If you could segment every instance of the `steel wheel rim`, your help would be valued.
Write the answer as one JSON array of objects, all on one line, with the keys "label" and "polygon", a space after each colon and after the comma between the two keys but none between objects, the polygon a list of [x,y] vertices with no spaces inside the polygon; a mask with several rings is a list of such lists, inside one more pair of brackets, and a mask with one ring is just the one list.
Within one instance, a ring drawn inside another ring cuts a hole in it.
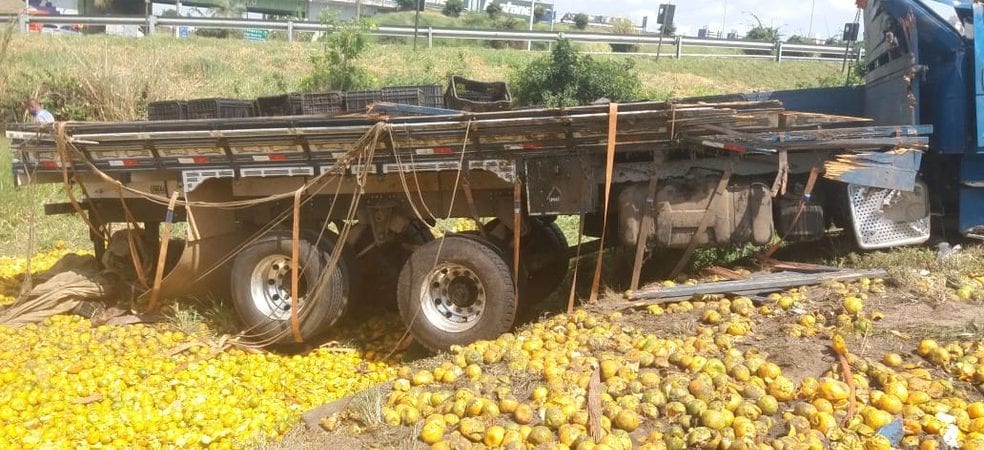
[{"label": "steel wheel rim", "polygon": [[[261,314],[273,320],[283,321],[289,319],[292,302],[291,295],[291,259],[283,255],[272,255],[264,258],[254,266],[250,279],[250,292],[254,307]],[[303,277],[299,277],[299,292],[303,301],[304,286]]]},{"label": "steel wheel rim", "polygon": [[484,285],[474,271],[463,265],[451,263],[443,263],[434,268],[422,282],[419,299],[422,312],[429,323],[441,331],[455,333],[467,331],[475,327],[484,314],[487,302],[487,295]]}]

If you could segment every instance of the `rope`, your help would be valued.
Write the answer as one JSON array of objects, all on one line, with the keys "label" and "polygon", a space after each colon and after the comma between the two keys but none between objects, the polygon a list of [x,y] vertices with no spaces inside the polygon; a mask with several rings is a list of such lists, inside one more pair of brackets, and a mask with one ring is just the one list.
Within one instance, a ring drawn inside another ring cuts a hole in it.
[{"label": "rope", "polygon": [[615,152],[617,139],[618,111],[619,107],[618,103],[611,103],[609,107],[609,123],[607,149],[606,164],[606,178],[605,182],[604,211],[602,230],[600,241],[600,249],[596,261],[593,281],[589,298],[589,303],[596,303],[598,298],[599,293],[604,252],[604,247],[607,231],[611,193],[613,178]]},{"label": "rope", "polygon": [[577,281],[581,256],[582,246],[584,234],[584,219],[585,215],[583,211],[579,216],[578,235],[577,248],[575,258],[574,271],[573,271],[571,288],[568,301],[567,313],[569,314],[573,313],[576,296]]},{"label": "rope", "polygon": [[154,281],[149,300],[148,310],[152,312],[156,312],[158,308],[160,289],[167,257],[174,212],[175,204],[180,193],[176,190],[172,194],[166,215],[162,233],[160,240],[160,245]]},{"label": "rope", "polygon": [[290,310],[291,316],[291,327],[295,342],[300,343],[304,342],[301,332],[298,316],[298,310],[300,301],[299,292],[298,268],[300,256],[299,254],[300,236],[300,211],[301,197],[304,191],[300,189],[296,191],[294,196],[291,253],[291,306]]},{"label": "rope", "polygon": [[[461,175],[464,168],[464,161],[472,123],[471,118],[467,123],[458,167],[452,192],[446,220],[450,219],[453,212],[459,185],[462,179]],[[413,325],[419,316],[421,309],[418,301],[417,306],[414,310],[414,314],[406,325],[406,330],[388,354],[383,359],[388,360],[399,350],[402,342],[409,337]],[[409,202],[413,204],[410,192],[406,187],[405,176],[403,166],[399,159],[398,152],[394,144],[392,150],[398,166],[405,193]],[[440,260],[442,254],[445,241],[447,237],[447,233],[445,233],[439,238],[438,247],[432,267],[432,270],[436,268]],[[413,208],[415,212],[419,218],[419,211],[415,208]]]}]

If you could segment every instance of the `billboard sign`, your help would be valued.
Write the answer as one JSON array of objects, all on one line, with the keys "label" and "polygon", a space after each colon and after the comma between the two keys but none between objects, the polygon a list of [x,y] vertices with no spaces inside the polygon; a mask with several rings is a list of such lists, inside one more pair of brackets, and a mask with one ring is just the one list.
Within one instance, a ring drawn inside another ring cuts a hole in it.
[{"label": "billboard sign", "polygon": [[551,2],[542,1],[516,0],[483,0],[476,3],[476,7],[483,11],[487,8],[488,4],[493,3],[497,4],[501,7],[503,14],[525,17],[529,17],[533,12],[533,8],[542,6],[545,11],[545,14],[542,20],[549,22],[552,16],[552,9]]}]

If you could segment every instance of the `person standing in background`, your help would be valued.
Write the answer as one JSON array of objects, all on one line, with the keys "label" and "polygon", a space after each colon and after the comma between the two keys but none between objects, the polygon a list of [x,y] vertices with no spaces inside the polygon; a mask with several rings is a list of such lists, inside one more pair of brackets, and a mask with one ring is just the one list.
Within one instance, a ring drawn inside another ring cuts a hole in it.
[{"label": "person standing in background", "polygon": [[36,99],[32,99],[27,102],[28,110],[34,119],[35,123],[43,124],[44,123],[53,123],[55,119],[52,113],[42,107]]}]

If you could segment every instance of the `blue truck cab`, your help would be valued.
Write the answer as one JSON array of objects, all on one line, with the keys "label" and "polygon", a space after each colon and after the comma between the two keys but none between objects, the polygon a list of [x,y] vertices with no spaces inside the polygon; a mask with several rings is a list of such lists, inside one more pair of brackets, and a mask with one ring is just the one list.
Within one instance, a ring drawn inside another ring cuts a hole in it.
[{"label": "blue truck cab", "polygon": [[864,3],[866,58],[863,113],[880,124],[931,124],[934,130],[921,173],[933,195],[933,209],[938,217],[955,218],[959,231],[966,235],[979,233],[984,226],[984,169],[984,5],[970,1],[914,0],[870,0]]}]

